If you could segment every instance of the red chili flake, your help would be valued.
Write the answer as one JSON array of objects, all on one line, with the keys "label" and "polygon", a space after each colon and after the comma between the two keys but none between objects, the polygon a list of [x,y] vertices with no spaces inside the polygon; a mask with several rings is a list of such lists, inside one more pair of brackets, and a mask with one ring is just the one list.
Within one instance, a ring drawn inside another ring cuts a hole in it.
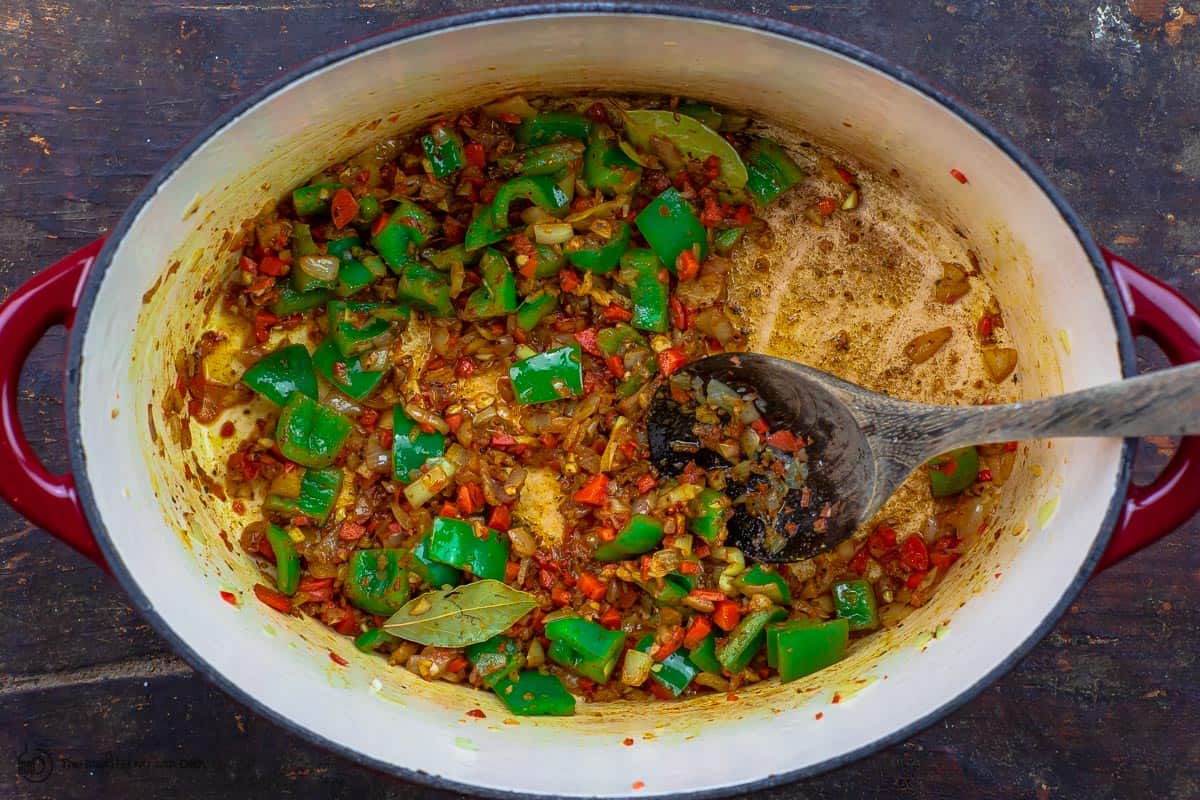
[{"label": "red chili flake", "polygon": [[628,747],[634,745],[635,741],[633,738],[627,737],[622,742],[623,745]]},{"label": "red chili flake", "polygon": [[289,597],[260,583],[256,583],[253,588],[255,594],[258,600],[269,607],[282,613],[290,613],[292,609],[292,604]]},{"label": "red chili flake", "polygon": [[239,515],[243,515],[246,510],[244,502],[240,500],[238,500],[233,503],[233,511]]},{"label": "red chili flake", "polygon": [[475,708],[477,709],[472,709],[466,712],[466,716],[479,719],[486,719],[486,714],[481,709]]},{"label": "red chili flake", "polygon": [[258,266],[256,262],[248,256],[243,255],[239,260],[239,269],[243,272],[250,274],[255,274],[258,270]]},{"label": "red chili flake", "polygon": [[258,272],[262,274],[274,277],[279,277],[288,274],[289,268],[287,264],[275,256],[267,255],[258,263]]},{"label": "red chili flake", "polygon": [[989,482],[993,480],[993,474],[990,469],[985,468],[978,471],[977,480],[980,482]]},{"label": "red chili flake", "polygon": [[574,337],[579,343],[583,350],[589,354],[598,357],[602,357],[603,355],[598,346],[597,339],[597,332],[595,328],[587,328],[575,333]]},{"label": "red chili flake", "polygon": [[685,249],[680,252],[675,263],[676,271],[680,281],[687,281],[695,278],[699,271],[699,262],[695,253],[690,249]]},{"label": "red chili flake", "polygon": [[822,216],[830,216],[838,209],[838,202],[833,198],[822,198],[817,202],[816,206],[818,213]]},{"label": "red chili flake", "polygon": [[632,312],[619,305],[611,304],[604,309],[602,313],[603,320],[617,322],[627,322],[633,319]]},{"label": "red chili flake", "polygon": [[928,570],[929,566],[928,550],[922,536],[918,534],[913,534],[906,538],[900,546],[900,559],[903,566],[914,572],[923,572]]},{"label": "red chili flake", "polygon": [[493,432],[490,441],[490,446],[500,448],[513,446],[517,443],[515,438],[511,435],[505,432]]},{"label": "red chili flake", "polygon": [[706,198],[704,207],[699,217],[701,223],[704,227],[711,228],[720,223],[723,218],[722,211],[720,205],[715,198],[710,196]]},{"label": "red chili flake", "polygon": [[924,580],[927,574],[927,573],[923,571],[921,572],[916,572],[909,576],[906,582],[906,585],[909,590],[916,590]]},{"label": "red chili flake", "polygon": [[837,704],[841,702],[841,697],[840,693],[835,693],[832,698],[831,702],[834,704]]},{"label": "red chili flake", "polygon": [[256,312],[254,326],[255,337],[259,344],[264,343],[270,338],[270,328],[280,322],[279,317],[265,310],[260,310]]},{"label": "red chili flake", "polygon": [[679,348],[673,348],[663,350],[657,354],[659,369],[663,377],[668,377],[687,364],[688,360],[687,354]]},{"label": "red chili flake", "polygon": [[332,651],[329,652],[329,657],[331,661],[340,666],[346,666],[349,662],[344,658],[340,655]]},{"label": "red chili flake", "polygon": [[472,142],[464,145],[464,152],[467,162],[472,166],[481,169],[486,166],[486,153],[483,145],[478,142]]},{"label": "red chili flake", "polygon": [[752,211],[749,205],[741,205],[736,210],[733,218],[735,223],[739,226],[744,227],[749,225],[752,221],[753,216]]},{"label": "red chili flake", "polygon": [[457,378],[462,379],[470,377],[476,370],[476,365],[473,359],[467,355],[459,358],[456,362],[454,371]]},{"label": "red chili flake", "polygon": [[604,542],[611,541],[616,538],[617,531],[612,525],[604,525],[599,529],[598,534],[599,539]]},{"label": "red chili flake", "polygon": [[227,421],[222,424],[219,433],[222,438],[231,438],[236,432],[236,427],[232,421]]},{"label": "red chili flake", "polygon": [[791,453],[798,452],[803,446],[802,442],[795,437],[790,431],[782,430],[769,434],[766,438],[767,444],[780,450]]},{"label": "red chili flake", "polygon": [[848,563],[847,567],[853,572],[858,575],[864,575],[870,554],[867,547],[863,547],[857,552]]},{"label": "red chili flake", "polygon": [[955,168],[950,169],[950,173],[959,183],[964,184],[968,184],[968,179],[966,175],[962,172]]},{"label": "red chili flake", "polygon": [[817,712],[814,718],[819,721],[819,720],[823,719],[825,713],[821,712]]},{"label": "red chili flake", "polygon": [[[639,790],[644,789],[645,785],[644,781],[638,780],[631,783],[631,788],[634,790]],[[652,684],[652,688],[656,684]]]},{"label": "red chili flake", "polygon": [[236,608],[238,605],[238,600],[235,594],[228,591],[223,590],[219,593],[222,600]]},{"label": "red chili flake", "polygon": [[332,223],[336,229],[341,229],[350,224],[358,213],[360,204],[349,190],[342,188],[336,191],[332,198],[330,206]]},{"label": "red chili flake", "polygon": [[688,312],[685,306],[675,296],[671,296],[669,303],[669,314],[672,326],[677,330],[682,331],[686,330],[689,326]]},{"label": "red chili flake", "polygon": [[984,315],[979,321],[977,327],[978,335],[982,338],[986,338],[991,336],[993,332],[993,322],[992,317],[988,315]]},{"label": "red chili flake", "polygon": [[730,702],[735,702],[739,700],[738,694],[730,693],[726,695],[726,700]]},{"label": "red chili flake", "polygon": [[564,292],[572,292],[582,284],[579,276],[574,270],[568,269],[562,269],[559,274],[559,278],[560,286]]},{"label": "red chili flake", "polygon": [[518,125],[522,123],[522,118],[514,112],[505,111],[494,114],[494,118],[503,123],[508,124]]},{"label": "red chili flake", "polygon": [[655,488],[657,484],[657,482],[653,475],[648,473],[641,476],[636,483],[638,494],[645,494]]},{"label": "red chili flake", "polygon": [[1018,442],[1014,441],[1011,441],[1004,444],[1004,448],[1003,448],[1005,452],[1015,452],[1018,448]]}]

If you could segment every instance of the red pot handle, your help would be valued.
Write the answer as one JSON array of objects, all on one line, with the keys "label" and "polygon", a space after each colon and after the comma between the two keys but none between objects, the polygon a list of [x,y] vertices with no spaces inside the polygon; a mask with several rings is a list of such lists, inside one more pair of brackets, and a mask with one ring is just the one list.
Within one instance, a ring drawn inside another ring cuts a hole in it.
[{"label": "red pot handle", "polygon": [[[1179,448],[1161,473],[1150,484],[1130,486],[1119,524],[1097,566],[1098,570],[1106,568],[1164,536],[1189,519],[1200,507],[1200,436],[1182,437]],[[1173,365],[1200,361],[1200,311],[1174,289],[1140,270],[1122,258],[1104,249],[1106,260],[1115,280],[1134,335],[1145,335],[1159,346]]]},{"label": "red pot handle", "polygon": [[50,473],[40,461],[25,437],[18,414],[18,388],[22,368],[32,349],[52,326],[60,323],[71,329],[77,307],[77,295],[85,275],[96,259],[104,240],[101,238],[70,254],[17,289],[0,307],[0,421],[3,434],[0,438],[0,495],[34,524],[46,530],[102,566],[107,566],[83,513],[71,474],[57,475]]}]

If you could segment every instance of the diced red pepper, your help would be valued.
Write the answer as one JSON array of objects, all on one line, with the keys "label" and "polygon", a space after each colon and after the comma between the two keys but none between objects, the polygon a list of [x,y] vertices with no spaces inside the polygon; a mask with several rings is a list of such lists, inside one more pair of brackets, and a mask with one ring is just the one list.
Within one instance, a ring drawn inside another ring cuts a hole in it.
[{"label": "diced red pepper", "polygon": [[491,434],[490,446],[501,448],[516,445],[516,439],[511,435],[506,432],[498,431]]},{"label": "diced red pepper", "polygon": [[599,529],[598,534],[599,539],[604,542],[613,541],[616,537],[617,531],[613,526],[605,525]]},{"label": "diced red pepper", "polygon": [[515,581],[519,573],[519,563],[514,561],[507,561],[505,569],[505,582],[508,583]]},{"label": "diced red pepper", "polygon": [[639,478],[636,485],[638,494],[645,494],[655,488],[657,484],[657,482],[653,475],[646,473]]},{"label": "diced red pepper", "polygon": [[298,592],[303,593],[313,600],[324,601],[332,599],[334,578],[321,578],[305,577],[300,580],[298,588]]},{"label": "diced red pepper", "polygon": [[990,469],[984,468],[985,469],[980,469],[977,475],[977,481],[982,482],[991,482],[994,478],[993,474]]},{"label": "diced red pepper", "polygon": [[470,142],[464,146],[464,152],[467,162],[472,166],[481,169],[486,166],[486,152],[484,146],[478,142]]},{"label": "diced red pepper", "polygon": [[[643,686],[653,695],[660,700],[673,700],[674,696],[671,690],[656,681],[649,681]],[[641,781],[636,781],[632,784],[634,788],[640,788],[645,784]]]},{"label": "diced red pepper", "polygon": [[559,274],[559,278],[560,286],[564,292],[572,292],[582,284],[579,276],[574,270],[568,269],[562,269]]},{"label": "diced red pepper", "polygon": [[358,522],[351,520],[347,520],[343,522],[339,531],[339,539],[343,541],[355,541],[361,538],[366,533],[366,529],[364,525]]},{"label": "diced red pepper", "polygon": [[929,553],[929,560],[932,566],[943,569],[945,569],[952,565],[960,556],[956,553],[950,553],[933,551]]},{"label": "diced red pepper", "polygon": [[329,657],[331,661],[340,666],[346,666],[349,662],[345,658],[338,654],[332,651],[329,652]]},{"label": "diced red pepper", "polygon": [[258,272],[275,277],[280,277],[288,274],[289,268],[285,262],[272,255],[266,255],[258,264]]},{"label": "diced red pepper", "polygon": [[621,627],[621,615],[618,609],[614,607],[610,607],[603,612],[599,618],[600,625],[610,630],[615,630]]},{"label": "diced red pepper", "polygon": [[686,561],[680,564],[679,570],[681,574],[690,575],[700,574],[701,569],[700,564],[695,561]]},{"label": "diced red pepper", "polygon": [[902,542],[900,549],[900,558],[902,565],[912,572],[923,572],[929,569],[929,554],[924,540],[920,534],[912,534]]},{"label": "diced red pepper", "polygon": [[350,224],[358,213],[360,204],[349,190],[342,188],[336,191],[331,201],[331,218],[336,229],[341,229]]},{"label": "diced red pepper", "polygon": [[613,355],[606,358],[606,364],[610,372],[615,378],[620,379],[624,377],[626,371],[623,359],[618,355]]},{"label": "diced red pepper", "polygon": [[599,579],[590,572],[585,572],[580,574],[578,581],[578,587],[583,594],[591,600],[598,601],[603,600],[607,592],[607,584]]},{"label": "diced red pepper", "polygon": [[463,415],[460,413],[446,415],[445,420],[452,434],[457,434],[463,420]]},{"label": "diced red pepper", "polygon": [[503,532],[507,532],[511,526],[511,513],[508,506],[500,505],[493,507],[487,521],[488,528]]},{"label": "diced red pepper", "polygon": [[253,588],[255,594],[258,600],[273,609],[282,613],[290,613],[292,610],[292,603],[289,597],[260,583],[256,583]]},{"label": "diced red pepper", "polygon": [[836,200],[832,198],[822,198],[817,202],[816,206],[818,213],[822,216],[830,216],[837,210],[838,204]]},{"label": "diced red pepper", "polygon": [[728,632],[733,630],[737,625],[741,617],[741,610],[737,603],[727,600],[723,600],[717,603],[712,616],[713,623],[722,630]]},{"label": "diced red pepper", "polygon": [[494,115],[495,119],[506,124],[519,125],[523,121],[521,117],[515,113],[510,111],[502,111]]},{"label": "diced red pepper", "polygon": [[909,576],[906,582],[907,589],[914,590],[925,580],[927,573],[923,571],[921,572],[916,572]]},{"label": "diced red pepper", "polygon": [[551,590],[551,600],[556,606],[563,607],[571,605],[572,601],[571,592],[564,587],[558,586]]},{"label": "diced red pepper", "polygon": [[266,342],[270,337],[270,328],[278,323],[279,319],[276,315],[264,310],[258,310],[255,315],[254,330],[256,339],[260,344]]},{"label": "diced red pepper", "polygon": [[673,347],[665,349],[657,354],[657,358],[660,372],[664,377],[668,377],[687,364],[688,360],[688,356],[682,349]]},{"label": "diced red pepper", "polygon": [[385,229],[389,221],[390,215],[388,214],[380,214],[372,226],[371,231],[373,236],[377,235]]},{"label": "diced red pepper", "polygon": [[603,353],[599,350],[597,339],[597,332],[595,328],[587,328],[575,333],[574,337],[579,343],[583,350],[589,354],[598,357],[603,357]]},{"label": "diced red pepper", "polygon": [[769,431],[769,427],[765,420],[760,417],[751,422],[750,427],[761,436],[766,435]]},{"label": "diced red pepper", "polygon": [[699,271],[699,262],[694,252],[690,249],[685,249],[680,252],[676,260],[676,271],[680,281],[686,281],[695,278]]},{"label": "diced red pepper", "polygon": [[841,181],[848,186],[854,186],[856,182],[855,175],[842,167],[839,166],[835,167],[835,171]]},{"label": "diced red pepper", "polygon": [[243,272],[250,274],[256,274],[258,270],[258,266],[257,262],[248,256],[244,255],[239,260],[239,269]]},{"label": "diced red pepper", "polygon": [[751,209],[749,205],[741,205],[736,210],[733,218],[735,223],[739,226],[744,227],[750,225],[753,217]]},{"label": "diced red pepper", "polygon": [[870,555],[867,547],[863,547],[856,553],[848,563],[847,567],[853,572],[858,575],[862,575],[865,573]]},{"label": "diced red pepper", "polygon": [[703,616],[699,616],[694,617],[689,626],[683,641],[683,646],[689,649],[697,647],[708,635],[712,630],[712,624],[708,618]]},{"label": "diced red pepper", "polygon": [[486,713],[479,709],[472,709],[466,712],[466,716],[474,718],[482,719],[486,719]]},{"label": "diced red pepper", "polygon": [[968,180],[967,176],[962,172],[956,168],[951,168],[950,173],[956,180],[962,184],[967,184]]},{"label": "diced red pepper", "polygon": [[460,672],[470,665],[470,663],[468,659],[463,656],[457,656],[446,664],[446,671],[452,673]]},{"label": "diced red pepper", "polygon": [[684,627],[680,626],[674,629],[667,641],[660,644],[653,652],[653,656],[654,660],[659,662],[664,661],[671,655],[677,651],[684,641],[685,635]]},{"label": "diced red pepper", "polygon": [[767,444],[780,450],[791,453],[798,452],[802,447],[801,442],[790,431],[782,430],[769,434],[766,439]]},{"label": "diced red pepper", "polygon": [[236,595],[231,592],[222,589],[219,593],[221,598],[227,603],[235,607],[239,604]]},{"label": "diced red pepper", "polygon": [[619,305],[614,304],[610,304],[603,310],[602,315],[603,319],[607,321],[618,322],[629,322],[633,317],[632,312]]},{"label": "diced red pepper", "polygon": [[977,327],[978,335],[982,338],[986,338],[991,336],[993,332],[993,322],[992,317],[988,315],[984,315],[979,321]]},{"label": "diced red pepper", "polygon": [[607,500],[607,494],[609,479],[604,473],[598,473],[590,478],[574,495],[575,502],[594,506],[603,506]]},{"label": "diced red pepper", "polygon": [[677,330],[683,331],[688,329],[689,325],[689,316],[687,308],[676,297],[672,295],[669,301],[669,315],[672,326]]}]

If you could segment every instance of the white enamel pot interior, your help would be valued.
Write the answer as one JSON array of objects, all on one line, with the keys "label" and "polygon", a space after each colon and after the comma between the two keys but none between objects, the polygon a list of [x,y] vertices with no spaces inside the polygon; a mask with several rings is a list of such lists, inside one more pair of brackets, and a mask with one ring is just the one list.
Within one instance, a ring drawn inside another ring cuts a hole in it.
[{"label": "white enamel pot interior", "polygon": [[[847,150],[882,173],[896,167],[912,191],[963,231],[976,247],[1023,357],[1021,390],[1027,397],[1120,379],[1130,339],[1095,248],[1042,177],[996,135],[903,72],[826,37],[773,23],[704,12],[630,7],[609,14],[604,10],[557,13],[525,9],[430,22],[382,35],[310,65],[225,117],[163,170],[111,237],[86,287],[73,341],[68,413],[74,470],[91,524],[114,571],[140,609],[193,665],[250,707],[314,741],[382,770],[429,783],[491,793],[590,795],[714,793],[781,782],[835,766],[908,735],[962,702],[1018,659],[1050,626],[1081,586],[1107,538],[1128,479],[1126,446],[1114,440],[1075,440],[1025,447],[996,532],[958,564],[934,599],[892,632],[865,639],[838,666],[785,686],[768,681],[739,693],[671,705],[582,704],[573,719],[512,719],[491,695],[423,680],[361,653],[317,622],[281,616],[253,600],[256,570],[234,544],[242,522],[183,471],[220,474],[221,453],[198,431],[188,452],[171,442],[160,406],[175,352],[203,331],[203,309],[215,303],[227,250],[222,234],[318,169],[388,134],[409,129],[436,112],[455,111],[508,92],[631,91],[694,95],[741,109]],[[240,595],[238,608],[221,601],[222,588]],[[351,662],[337,667],[330,650]],[[487,718],[464,716],[477,707]]]}]

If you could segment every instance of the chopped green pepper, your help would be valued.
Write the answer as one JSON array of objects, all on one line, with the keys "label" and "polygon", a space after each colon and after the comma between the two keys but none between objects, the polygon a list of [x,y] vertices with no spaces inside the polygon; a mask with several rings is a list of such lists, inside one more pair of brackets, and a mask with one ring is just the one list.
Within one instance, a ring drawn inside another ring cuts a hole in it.
[{"label": "chopped green pepper", "polygon": [[290,283],[276,284],[280,292],[278,299],[271,306],[271,312],[277,316],[282,317],[306,311],[326,303],[331,295],[329,291],[324,289],[318,289],[307,292],[298,291]]},{"label": "chopped green pepper", "polygon": [[720,675],[722,670],[722,664],[717,660],[716,649],[717,645],[715,634],[710,633],[699,645],[689,651],[687,656],[690,661],[703,672]]},{"label": "chopped green pepper", "polygon": [[444,178],[466,165],[465,155],[461,138],[454,128],[438,124],[433,126],[431,133],[422,137],[420,141],[433,173],[438,178]]},{"label": "chopped green pepper", "polygon": [[660,544],[664,535],[664,528],[662,523],[652,517],[642,514],[634,514],[613,540],[603,544],[595,551],[594,558],[601,561],[617,561],[653,550]]},{"label": "chopped green pepper", "polygon": [[410,570],[419,576],[426,585],[432,588],[440,588],[447,585],[457,585],[461,580],[461,573],[458,569],[434,560],[429,555],[429,547],[430,535],[426,534],[411,551],[407,564]]},{"label": "chopped green pepper", "polygon": [[299,392],[293,392],[284,406],[278,421],[275,438],[283,456],[305,467],[326,467],[333,463],[339,454],[353,426],[352,422],[334,411],[319,405],[314,400]]},{"label": "chopped green pepper", "polygon": [[797,619],[770,625],[766,628],[768,648],[768,664],[778,670],[780,681],[785,683],[809,675],[835,663],[842,658],[848,641],[849,627],[846,619],[823,621],[813,619]]},{"label": "chopped green pepper", "polygon": [[780,195],[803,178],[804,172],[790,157],[780,145],[768,139],[758,138],[750,145],[743,157],[748,173],[747,188],[753,196],[760,208],[766,207]]},{"label": "chopped green pepper", "polygon": [[345,358],[332,338],[327,338],[317,347],[312,356],[313,364],[317,371],[334,386],[353,399],[362,400],[374,392],[388,371],[369,371],[362,368],[360,358]]},{"label": "chopped green pepper", "polygon": [[487,528],[483,538],[477,537],[473,524],[461,520],[439,516],[434,519],[428,546],[428,554],[431,559],[461,569],[467,569],[477,578],[504,580],[509,549],[506,541],[499,532]]},{"label": "chopped green pepper", "polygon": [[769,608],[758,611],[754,611],[744,617],[723,644],[717,647],[716,654],[721,666],[732,674],[737,674],[747,667],[762,647],[766,637],[765,628],[769,623],[785,619],[788,613],[780,608]]},{"label": "chopped green pepper", "polygon": [[377,219],[381,211],[381,207],[377,198],[372,195],[368,194],[358,198],[359,205],[359,209],[354,222],[360,225],[369,225]]},{"label": "chopped green pepper", "polygon": [[362,652],[373,652],[384,644],[394,640],[396,638],[381,628],[373,628],[362,633],[354,639],[354,646]]},{"label": "chopped green pepper", "polygon": [[266,538],[275,557],[276,575],[277,590],[286,595],[294,595],[298,588],[300,579],[300,558],[294,543],[284,529],[276,525],[269,524],[266,531]]},{"label": "chopped green pepper", "polygon": [[792,596],[785,580],[779,573],[768,569],[760,564],[756,564],[737,578],[734,583],[745,595],[764,594],[775,603],[781,605],[790,605],[792,601]]},{"label": "chopped green pepper", "polygon": [[[363,261],[353,258],[347,258],[341,262],[336,285],[334,292],[338,297],[347,298],[353,296],[376,280],[380,275],[376,273]],[[382,267],[382,261],[377,258],[373,259]]]},{"label": "chopped green pepper", "polygon": [[679,606],[694,586],[694,582],[687,577],[676,573],[671,573],[661,578],[661,584],[653,580],[638,583],[653,597],[656,604],[670,606]]},{"label": "chopped green pepper", "polygon": [[417,309],[438,317],[454,317],[454,309],[449,295],[450,289],[449,283],[441,273],[415,261],[409,261],[398,273],[397,298]]},{"label": "chopped green pepper", "polygon": [[504,255],[492,248],[487,248],[480,259],[481,285],[471,293],[465,304],[463,315],[466,319],[476,320],[506,315],[517,309],[518,302],[515,278]]},{"label": "chopped green pepper", "polygon": [[508,224],[508,217],[511,204],[516,199],[526,199],[553,215],[565,213],[569,207],[570,199],[565,191],[550,176],[522,176],[510,180],[501,186],[497,192],[491,209],[493,229],[498,230],[505,228]]},{"label": "chopped green pepper", "polygon": [[575,698],[566,689],[558,677],[533,670],[527,670],[519,673],[516,681],[506,677],[498,682],[494,688],[495,692],[513,714],[527,716],[572,716],[575,710]]},{"label": "chopped green pepper", "polygon": [[582,361],[581,350],[578,345],[571,345],[536,355],[517,362],[510,367],[509,374],[518,403],[525,405],[554,401],[570,397],[579,397],[583,390]]},{"label": "chopped green pepper", "polygon": [[617,277],[619,282],[629,287],[630,295],[634,305],[631,323],[634,327],[655,332],[665,332],[669,326],[669,285],[663,278],[662,264],[653,251],[644,249],[631,249],[620,257],[621,270]]},{"label": "chopped green pepper", "polygon": [[368,613],[383,616],[391,616],[409,599],[410,589],[407,570],[401,566],[402,550],[388,548],[356,550],[349,559],[347,574],[343,588],[346,598],[356,607]]},{"label": "chopped green pepper", "polygon": [[851,631],[866,630],[878,627],[879,622],[875,595],[871,584],[864,580],[856,579],[833,583],[832,593],[838,617],[845,619]]},{"label": "chopped green pepper", "polygon": [[464,654],[479,674],[483,684],[489,688],[494,688],[497,683],[523,667],[525,663],[525,656],[520,642],[512,638],[501,635],[496,635],[486,641],[465,647]]},{"label": "chopped green pepper", "polygon": [[616,267],[621,256],[629,249],[630,239],[630,226],[626,221],[621,221],[616,224],[612,237],[596,247],[587,247],[567,253],[567,258],[570,263],[587,271],[603,274],[610,272]]},{"label": "chopped green pepper", "polygon": [[537,263],[534,276],[541,278],[550,277],[557,274],[566,263],[566,256],[558,246],[535,244]]},{"label": "chopped green pepper", "polygon": [[322,289],[330,289],[334,287],[335,280],[318,279],[298,267],[299,262],[302,257],[319,255],[319,250],[312,237],[310,226],[303,223],[295,223],[292,229],[291,248],[294,264],[290,271],[292,287],[298,292],[307,293]]},{"label": "chopped green pepper", "polygon": [[445,451],[445,436],[438,431],[422,432],[416,422],[409,417],[401,406],[397,405],[393,410],[392,464],[394,480],[404,483],[408,483],[417,478],[421,469],[431,459],[442,456]]},{"label": "chopped green pepper", "polygon": [[394,271],[399,272],[410,260],[415,248],[425,243],[433,234],[436,229],[436,222],[426,210],[408,200],[401,200],[383,225],[372,237],[372,246]]},{"label": "chopped green pepper", "polygon": [[332,511],[341,490],[343,479],[343,471],[337,467],[324,469],[306,469],[301,479],[299,495],[295,498],[278,495],[268,495],[264,504],[265,509],[293,515],[299,514],[316,520],[318,524],[324,524]]},{"label": "chopped green pepper", "polygon": [[533,147],[564,139],[586,140],[591,131],[591,123],[580,114],[569,112],[547,112],[525,120],[519,125],[515,133],[516,141],[524,147]]},{"label": "chopped green pepper", "polygon": [[381,338],[390,333],[392,321],[408,319],[410,311],[406,308],[371,302],[352,302],[339,300],[328,303],[326,320],[330,339],[336,344],[341,355],[348,358],[373,349],[380,343]]},{"label": "chopped green pepper", "polygon": [[343,188],[343,184],[336,182],[322,182],[301,187],[293,191],[292,196],[293,207],[298,215],[307,216],[327,212],[333,195],[339,189]]},{"label": "chopped green pepper", "polygon": [[930,462],[928,471],[932,495],[936,497],[945,497],[960,493],[973,483],[979,475],[979,459],[977,449],[971,445],[948,453]]},{"label": "chopped green pepper", "polygon": [[527,298],[518,308],[516,314],[516,322],[518,327],[526,331],[532,331],[543,318],[554,311],[558,306],[557,296],[544,291],[534,296]]},{"label": "chopped green pepper", "polygon": [[464,248],[468,253],[503,240],[512,232],[505,223],[497,227],[493,225],[493,206],[483,206],[469,225],[464,238]]},{"label": "chopped green pepper", "polygon": [[670,186],[641,211],[635,219],[637,227],[660,260],[671,272],[675,272],[677,258],[682,251],[698,248],[697,257],[702,262],[707,255],[706,230],[689,204],[676,189]]},{"label": "chopped green pepper", "polygon": [[314,399],[318,398],[318,386],[310,354],[303,344],[296,344],[280,348],[268,354],[246,370],[240,381],[277,405],[284,405],[291,394],[298,391]]},{"label": "chopped green pepper", "polygon": [[[651,668],[650,676],[667,689],[676,697],[683,693],[700,670],[681,651],[677,650],[661,661],[657,661]],[[649,654],[654,642],[654,635],[647,635],[640,640],[635,647],[638,651]]]},{"label": "chopped green pepper", "polygon": [[596,623],[577,617],[558,618],[545,624],[545,634],[551,641],[551,646],[547,654],[551,659],[585,677],[600,683],[607,682],[622,652],[625,636],[623,631],[611,631]]},{"label": "chopped green pepper", "polygon": [[584,157],[583,174],[584,182],[593,190],[599,189],[607,195],[626,194],[631,193],[640,181],[643,169],[621,149],[615,140],[594,138],[589,141]]},{"label": "chopped green pepper", "polygon": [[429,249],[422,251],[421,255],[438,270],[444,272],[450,272],[455,266],[462,267],[475,263],[479,255],[479,252],[468,252],[463,244],[458,244],[440,251]]},{"label": "chopped green pepper", "polygon": [[717,542],[725,531],[727,522],[731,514],[731,503],[728,497],[715,489],[704,488],[688,503],[688,530],[702,538],[710,544]]},{"label": "chopped green pepper", "polygon": [[518,151],[499,157],[495,163],[504,174],[523,174],[528,176],[551,175],[557,173],[579,159],[584,151],[583,143],[575,141],[563,141],[525,150]]},{"label": "chopped green pepper", "polygon": [[728,255],[742,238],[746,229],[739,227],[735,227],[719,230],[715,232],[713,242],[715,250],[721,255]]},{"label": "chopped green pepper", "polygon": [[689,102],[679,104],[676,110],[681,114],[693,118],[715,131],[719,130],[724,116],[710,105],[702,103]]},{"label": "chopped green pepper", "polygon": [[627,349],[647,347],[646,339],[637,331],[625,323],[619,323],[613,327],[603,328],[597,333],[597,345],[604,356],[623,355]]}]

